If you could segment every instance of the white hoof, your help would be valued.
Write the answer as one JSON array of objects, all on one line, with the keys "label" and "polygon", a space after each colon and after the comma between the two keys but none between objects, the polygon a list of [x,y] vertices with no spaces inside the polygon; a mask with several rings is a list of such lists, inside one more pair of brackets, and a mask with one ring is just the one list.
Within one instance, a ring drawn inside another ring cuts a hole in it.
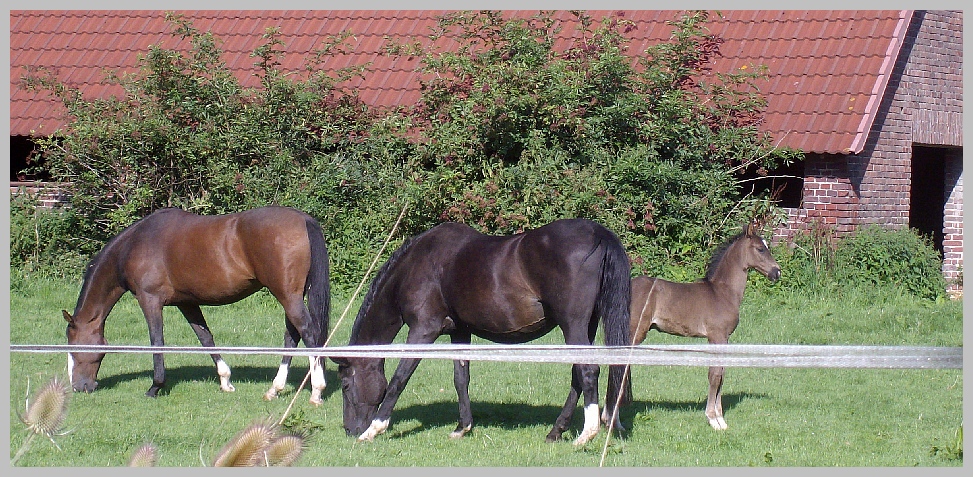
[{"label": "white hoof", "polygon": [[221,391],[228,392],[234,392],[235,388],[232,384],[228,383],[224,384],[221,383],[220,387]]},{"label": "white hoof", "polygon": [[376,436],[384,432],[388,428],[389,422],[388,420],[382,421],[378,420],[374,420],[368,429],[361,434],[357,439],[359,442],[363,441],[367,441],[371,442],[374,438]]},{"label": "white hoof", "polygon": [[473,425],[469,425],[461,429],[457,430],[450,433],[449,437],[452,439],[458,439],[464,437],[471,429]]},{"label": "white hoof", "polygon": [[276,399],[278,395],[278,391],[277,389],[272,387],[264,394],[263,399],[267,401],[270,401]]},{"label": "white hoof", "polygon": [[714,418],[709,418],[709,425],[716,430],[722,431],[727,429],[727,425],[723,417],[721,416]]}]

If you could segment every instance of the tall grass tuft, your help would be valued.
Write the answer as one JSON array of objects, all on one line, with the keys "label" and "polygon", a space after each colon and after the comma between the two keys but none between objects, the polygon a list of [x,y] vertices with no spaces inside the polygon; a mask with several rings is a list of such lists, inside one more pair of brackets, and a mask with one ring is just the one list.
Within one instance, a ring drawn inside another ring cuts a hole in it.
[{"label": "tall grass tuft", "polygon": [[26,410],[24,415],[17,415],[30,433],[27,439],[11,460],[11,465],[15,464],[28,449],[35,436],[42,435],[46,437],[60,450],[59,446],[54,440],[54,435],[63,435],[62,427],[67,415],[69,398],[71,391],[69,387],[58,378],[54,377],[36,394],[33,405],[28,398],[25,405]]}]

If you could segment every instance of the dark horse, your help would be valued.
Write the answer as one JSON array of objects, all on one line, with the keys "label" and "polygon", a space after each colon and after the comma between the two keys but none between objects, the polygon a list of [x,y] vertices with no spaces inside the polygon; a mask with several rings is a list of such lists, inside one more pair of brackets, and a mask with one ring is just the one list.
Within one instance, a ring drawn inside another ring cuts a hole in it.
[{"label": "dark horse", "polygon": [[[525,233],[505,237],[483,235],[468,226],[456,223],[443,223],[404,243],[384,264],[372,282],[351,331],[350,345],[389,345],[404,324],[409,326],[407,344],[429,344],[445,333],[454,344],[469,344],[473,334],[498,343],[522,343],[537,339],[559,326],[568,345],[592,345],[600,317],[604,322],[606,345],[629,345],[630,264],[619,239],[612,232],[589,220],[561,220]],[[338,363],[343,395],[343,417],[346,433],[368,441],[387,429],[394,406],[420,359],[401,359],[390,381],[385,381],[385,358],[332,358]],[[546,440],[558,440],[568,426],[580,395],[584,395],[585,425],[574,444],[582,445],[599,431],[598,365],[573,364],[571,388],[564,406]],[[454,361],[454,382],[459,402],[459,424],[450,437],[461,437],[473,428],[469,394],[469,360]],[[607,404],[613,407],[626,371],[623,366],[610,366]],[[627,385],[623,397],[631,397]]]},{"label": "dark horse", "polygon": [[[781,269],[770,253],[766,242],[757,233],[752,225],[747,225],[742,233],[732,238],[711,257],[705,279],[692,283],[676,283],[656,278],[642,276],[632,279],[631,323],[630,328],[634,344],[641,344],[650,328],[673,335],[691,337],[706,337],[711,344],[727,344],[730,335],[739,324],[739,313],[749,269],[756,269],[772,281],[777,281],[781,275]],[[713,429],[722,430],[727,428],[723,415],[721,393],[724,371],[724,367],[709,367],[709,390],[705,413]]]},{"label": "dark horse", "polygon": [[[146,318],[151,346],[164,346],[162,307],[175,305],[189,322],[203,346],[215,346],[212,334],[201,312],[200,305],[223,305],[238,301],[266,286],[283,307],[286,318],[285,347],[293,348],[301,339],[308,348],[321,347],[327,332],[330,308],[330,285],[327,247],[319,224],[311,217],[297,210],[281,207],[265,207],[239,213],[217,216],[201,216],[176,209],[159,210],[128,227],[110,241],[87,265],[74,316],[64,311],[68,344],[105,345],[104,323],[113,306],[127,290],[133,293]],[[74,391],[91,392],[97,387],[96,379],[104,353],[69,353],[68,371]],[[317,357],[311,357],[312,404],[320,404],[325,383],[323,362]],[[165,384],[163,354],[154,354],[154,382],[145,395],[154,397]],[[284,355],[278,374],[264,398],[272,399],[284,386],[291,357]],[[223,391],[233,391],[229,368],[218,354],[213,354]]]}]

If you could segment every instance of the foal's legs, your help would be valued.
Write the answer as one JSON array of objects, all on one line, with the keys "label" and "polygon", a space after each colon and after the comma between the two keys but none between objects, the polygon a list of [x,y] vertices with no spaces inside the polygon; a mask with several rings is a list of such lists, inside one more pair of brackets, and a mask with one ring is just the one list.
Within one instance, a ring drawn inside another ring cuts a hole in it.
[{"label": "foal's legs", "polygon": [[[182,312],[197,336],[202,346],[207,347],[214,347],[215,343],[211,332],[198,305],[177,305],[178,309]],[[217,368],[217,372],[220,378],[220,390],[227,392],[232,392],[236,390],[230,382],[230,378],[231,372],[229,367],[223,360],[220,354],[210,354]]]},{"label": "foal's legs", "polygon": [[[709,368],[708,374],[709,388],[705,413],[711,426],[716,430],[724,430],[728,428],[723,416],[722,397],[721,387],[722,388],[724,373],[724,367],[714,366]],[[729,339],[723,338],[709,339],[710,344],[727,344]]]}]

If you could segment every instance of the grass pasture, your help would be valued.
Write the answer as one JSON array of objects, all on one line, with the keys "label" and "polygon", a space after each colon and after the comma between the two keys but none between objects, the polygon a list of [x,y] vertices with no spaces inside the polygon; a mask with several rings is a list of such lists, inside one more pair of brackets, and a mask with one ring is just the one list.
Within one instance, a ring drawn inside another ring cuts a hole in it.
[{"label": "grass pasture", "polygon": [[[704,419],[706,371],[703,367],[641,367],[633,369],[635,402],[621,413],[629,432],[611,440],[605,466],[961,466],[963,461],[948,452],[962,423],[962,370],[786,369],[729,368],[724,385],[724,406],[729,429],[717,434]],[[580,430],[583,412],[579,409],[564,442],[549,444],[543,442],[566,396],[570,370],[562,364],[472,362],[473,432],[461,441],[447,438],[456,423],[456,399],[452,384],[452,364],[439,359],[423,361],[396,406],[389,431],[370,443],[358,443],[341,429],[341,397],[334,364],[328,363],[328,385],[321,408],[311,407],[306,388],[299,396],[287,424],[310,434],[298,466],[598,466],[605,433],[581,450],[571,446],[572,433]],[[156,400],[143,396],[151,381],[151,355],[109,354],[103,362],[96,393],[72,395],[64,435],[55,438],[60,450],[45,439],[35,439],[18,466],[124,466],[134,449],[151,441],[159,448],[159,466],[196,467],[210,465],[217,451],[236,433],[254,420],[281,417],[307,367],[306,359],[295,359],[289,386],[280,398],[269,403],[261,399],[279,365],[279,357],[229,355],[236,393],[222,393],[208,355],[166,355],[169,388]],[[919,302],[882,289],[815,296],[790,295],[751,286],[744,303],[741,324],[732,339],[733,343],[962,346],[962,303]],[[59,310],[73,308],[79,283],[12,277],[10,342],[17,344],[64,344],[64,324]],[[236,304],[204,309],[218,345],[281,346],[283,327],[280,306],[265,292]],[[56,375],[66,377],[65,355],[10,353],[10,452],[11,458],[27,437],[16,413],[23,412],[28,383],[32,392]],[[110,344],[148,344],[146,326],[133,297],[126,295],[110,315],[105,329]],[[177,310],[165,310],[166,344],[196,346],[199,342]],[[353,306],[331,344],[344,344],[357,306]],[[651,333],[645,343],[684,343],[697,341]],[[333,302],[332,327],[348,300],[338,294]],[[542,342],[559,343],[560,334],[553,331]],[[388,360],[389,376],[397,361]]]}]

